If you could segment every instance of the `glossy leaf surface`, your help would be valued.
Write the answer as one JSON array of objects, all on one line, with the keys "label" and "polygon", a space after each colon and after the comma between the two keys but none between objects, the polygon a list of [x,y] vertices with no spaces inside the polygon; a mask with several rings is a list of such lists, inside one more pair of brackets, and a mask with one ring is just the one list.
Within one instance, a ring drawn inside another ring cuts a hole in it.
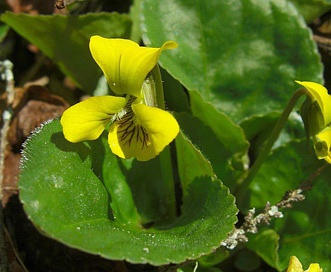
[{"label": "glossy leaf surface", "polygon": [[283,0],[243,0],[239,1],[211,0],[206,4],[202,1],[177,0],[165,1],[145,0],[143,4],[143,37],[146,44],[152,46],[158,46],[167,40],[175,40],[179,45],[178,49],[168,52],[161,57],[161,63],[169,72],[189,89],[199,91],[203,99],[213,104],[217,110],[223,111],[231,118],[237,121],[253,114],[259,114],[274,110],[283,108],[297,87],[293,80],[303,79],[318,82],[322,81],[322,67],[318,53],[311,34],[302,18],[293,5]]},{"label": "glossy leaf surface", "polygon": [[[125,260],[136,263],[149,263],[157,265],[173,262],[178,263],[190,259],[194,259],[215,249],[232,229],[236,219],[236,209],[233,198],[219,180],[214,179],[209,164],[195,147],[182,136],[178,136],[176,143],[180,157],[179,171],[184,192],[182,202],[181,215],[171,222],[162,221],[163,205],[157,201],[160,193],[157,183],[162,178],[160,160],[157,158],[147,163],[138,162],[134,160],[121,160],[110,152],[106,134],[96,141],[73,144],[64,140],[59,120],[43,125],[28,141],[25,148],[20,181],[21,198],[28,216],[43,233],[70,246],[114,260]],[[184,165],[189,165],[195,172],[186,172]],[[151,227],[145,228],[143,223],[149,223]],[[190,152],[184,154],[183,149]],[[151,222],[158,222],[154,226]]]}]

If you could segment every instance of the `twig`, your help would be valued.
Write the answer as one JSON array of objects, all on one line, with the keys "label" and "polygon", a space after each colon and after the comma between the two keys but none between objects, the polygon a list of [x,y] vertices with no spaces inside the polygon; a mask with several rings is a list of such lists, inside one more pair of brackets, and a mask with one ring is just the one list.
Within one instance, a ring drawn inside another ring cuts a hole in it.
[{"label": "twig", "polygon": [[6,246],[4,236],[4,232],[5,230],[3,217],[2,196],[3,173],[4,167],[5,152],[7,144],[7,136],[10,125],[12,114],[12,110],[11,106],[14,100],[14,79],[12,69],[13,65],[10,61],[6,60],[0,63],[0,67],[1,79],[5,81],[6,83],[7,104],[7,108],[3,111],[2,115],[3,125],[1,129],[0,142],[0,271],[3,272],[9,271],[8,260],[6,250]]},{"label": "twig", "polygon": [[14,254],[16,258],[17,264],[20,268],[20,271],[25,272],[29,272],[20,256],[18,252],[15,248],[15,246],[7,229],[5,227],[5,234],[7,238],[7,240],[10,246],[13,250],[13,254]]},{"label": "twig", "polygon": [[318,35],[314,35],[313,37],[318,46],[326,51],[330,54],[331,52],[331,39],[327,37],[325,37]]},{"label": "twig", "polygon": [[239,243],[243,243],[248,241],[246,233],[258,233],[258,225],[263,224],[269,224],[273,218],[282,218],[283,216],[282,212],[278,209],[285,208],[291,208],[294,202],[302,202],[306,197],[302,194],[303,192],[311,189],[311,183],[329,164],[326,163],[318,169],[306,180],[295,190],[286,192],[281,201],[280,201],[275,205],[271,205],[268,201],[265,207],[263,212],[255,216],[255,207],[249,210],[248,214],[245,218],[245,220],[241,227],[235,228],[221,244],[231,250],[235,248]]},{"label": "twig", "polygon": [[71,4],[77,1],[78,0],[56,0],[55,3],[55,7],[58,9],[64,9],[66,6]]}]

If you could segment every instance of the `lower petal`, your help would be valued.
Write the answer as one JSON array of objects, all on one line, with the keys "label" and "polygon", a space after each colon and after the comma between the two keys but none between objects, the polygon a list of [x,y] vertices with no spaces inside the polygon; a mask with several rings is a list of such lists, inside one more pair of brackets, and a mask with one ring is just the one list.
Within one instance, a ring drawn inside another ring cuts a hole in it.
[{"label": "lower petal", "polygon": [[331,127],[328,127],[326,128],[315,136],[314,139],[314,147],[316,155],[318,158],[319,159],[323,159],[327,161],[329,163],[331,163]]},{"label": "lower petal", "polygon": [[112,150],[112,152],[122,158],[129,158],[134,157],[141,161],[146,161],[151,159],[158,155],[177,135],[179,131],[179,127],[175,118],[169,113],[161,109],[140,104],[133,104],[132,109],[131,116],[127,116],[123,119],[115,122],[111,125],[108,138],[109,145]]},{"label": "lower petal", "polygon": [[173,141],[179,132],[179,126],[175,118],[168,112],[164,110],[155,107],[151,107],[141,104],[133,104],[132,108],[136,116],[138,121],[146,130],[150,137],[150,140],[153,146],[156,153],[158,154],[168,145]]},{"label": "lower petal", "polygon": [[323,271],[319,264],[315,263],[312,263],[307,270],[304,271],[307,272],[321,272]]},{"label": "lower petal", "polygon": [[157,155],[154,149],[149,140],[149,136],[144,132],[143,128],[134,126],[129,131],[127,135],[120,123],[117,121],[111,125],[108,137],[108,142],[111,149],[113,153],[122,158],[127,159],[134,157],[140,161],[147,161],[153,158]]},{"label": "lower petal", "polygon": [[87,140],[94,140],[99,137],[114,114],[118,112],[124,107],[126,103],[126,99],[121,97],[107,96],[99,96],[95,97],[92,97],[85,100],[74,105],[66,110],[63,114],[61,118],[61,123],[63,130],[64,135],[67,140],[74,143]]}]

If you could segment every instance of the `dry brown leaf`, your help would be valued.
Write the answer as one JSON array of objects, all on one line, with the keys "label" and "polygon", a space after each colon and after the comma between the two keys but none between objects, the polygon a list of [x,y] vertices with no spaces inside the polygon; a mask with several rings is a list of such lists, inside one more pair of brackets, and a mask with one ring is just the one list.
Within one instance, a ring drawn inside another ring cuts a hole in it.
[{"label": "dry brown leaf", "polygon": [[7,0],[7,3],[14,13],[21,13],[40,14],[51,14],[54,12],[55,0]]},{"label": "dry brown leaf", "polygon": [[69,105],[65,100],[58,96],[51,94],[44,86],[33,85],[26,88],[19,88],[15,89],[15,99],[13,104],[14,114],[7,137],[8,143],[5,153],[3,186],[3,196],[2,200],[4,207],[10,196],[18,193],[17,182],[19,171],[20,153],[23,143],[34,129],[39,126],[45,121],[59,117]]}]

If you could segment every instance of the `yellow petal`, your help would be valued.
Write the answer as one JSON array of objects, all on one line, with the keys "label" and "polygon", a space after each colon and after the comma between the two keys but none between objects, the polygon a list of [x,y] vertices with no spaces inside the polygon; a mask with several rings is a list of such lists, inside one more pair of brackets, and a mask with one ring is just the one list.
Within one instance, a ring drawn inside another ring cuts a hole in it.
[{"label": "yellow petal", "polygon": [[299,261],[297,257],[293,256],[290,259],[289,265],[287,271],[288,272],[304,272],[300,261]]},{"label": "yellow petal", "polygon": [[319,133],[314,137],[314,147],[316,155],[318,158],[319,159],[323,159],[327,161],[329,163],[331,163],[331,127],[327,127]]},{"label": "yellow petal", "polygon": [[323,119],[324,127],[329,124],[331,123],[331,97],[328,93],[327,89],[322,85],[317,83],[311,82],[304,82],[296,81],[296,82],[304,87],[308,91],[308,95],[309,95],[311,99],[311,103],[314,103],[316,100],[320,109],[321,113]]},{"label": "yellow petal", "polygon": [[287,271],[288,272],[321,272],[323,271],[322,268],[320,268],[319,264],[314,263],[310,265],[308,269],[304,271],[302,267],[302,265],[300,261],[299,261],[297,257],[293,256],[290,259],[289,265]]},{"label": "yellow petal", "polygon": [[112,152],[122,158],[129,158],[134,157],[141,161],[146,161],[151,159],[158,155],[177,135],[179,131],[179,127],[175,118],[169,113],[161,109],[140,104],[134,104],[132,107],[132,112],[120,120],[113,123],[110,129],[108,140]]},{"label": "yellow petal", "polygon": [[97,97],[92,97],[85,100],[74,105],[66,110],[63,114],[61,118],[61,123],[63,130],[64,135],[67,140],[74,143],[86,140],[94,140],[99,137],[114,114],[118,112],[125,106],[126,102],[125,98],[109,96],[99,96]]},{"label": "yellow petal", "polygon": [[316,263],[312,263],[307,270],[304,271],[307,272],[321,272],[324,270],[319,266],[320,265]]},{"label": "yellow petal", "polygon": [[153,68],[156,65],[160,55],[163,50],[176,48],[177,44],[173,41],[169,41],[163,44],[162,48],[155,48],[141,47],[136,43],[132,41],[123,39],[109,39],[98,36],[92,36],[90,40],[90,50],[93,57],[97,64],[99,65],[105,76],[111,89],[117,94],[130,94],[137,97],[141,97],[141,90],[143,82],[147,75]]}]

